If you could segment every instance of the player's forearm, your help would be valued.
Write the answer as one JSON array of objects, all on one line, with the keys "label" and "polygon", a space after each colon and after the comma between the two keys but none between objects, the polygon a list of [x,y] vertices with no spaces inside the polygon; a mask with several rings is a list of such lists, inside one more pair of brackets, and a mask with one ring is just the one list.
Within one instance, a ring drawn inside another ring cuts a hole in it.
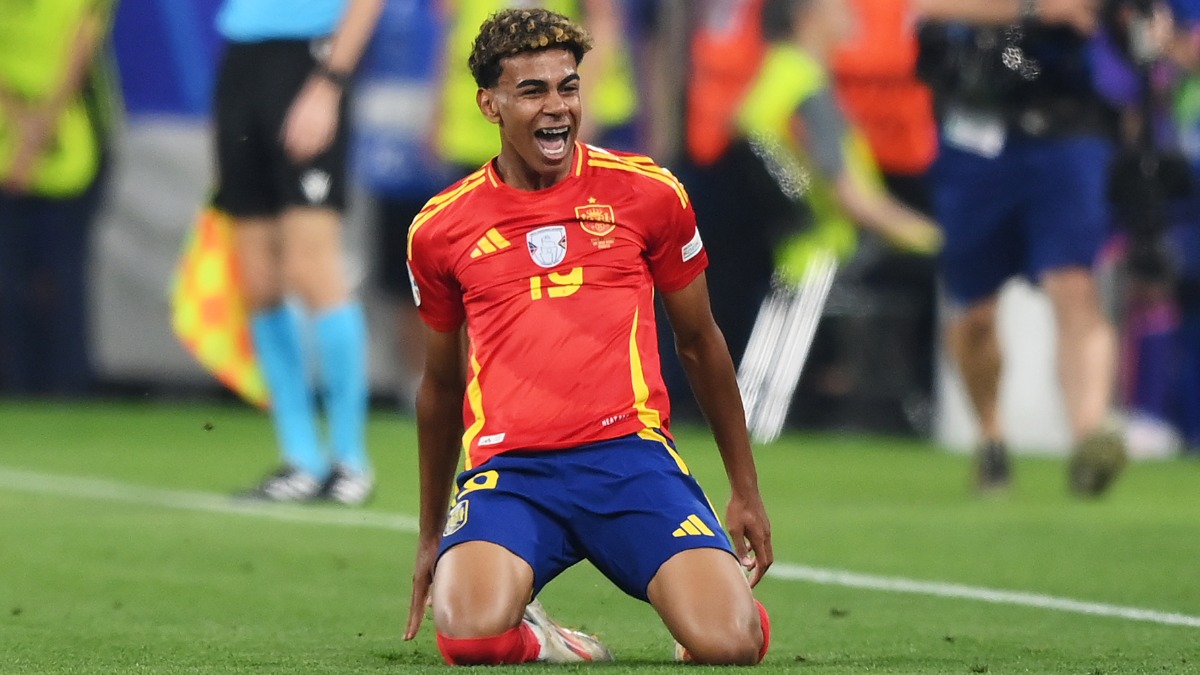
[{"label": "player's forearm", "polygon": [[460,453],[462,426],[461,416],[462,388],[439,386],[426,380],[422,383],[417,400],[417,414],[420,482],[420,531],[423,536],[440,532],[443,527],[452,491],[453,479]]},{"label": "player's forearm", "polygon": [[758,482],[741,399],[736,380],[736,373],[723,338],[714,325],[713,331],[704,332],[700,338],[688,344],[676,343],[679,357],[700,408],[708,422],[722,459],[732,490],[736,493],[757,494]]}]

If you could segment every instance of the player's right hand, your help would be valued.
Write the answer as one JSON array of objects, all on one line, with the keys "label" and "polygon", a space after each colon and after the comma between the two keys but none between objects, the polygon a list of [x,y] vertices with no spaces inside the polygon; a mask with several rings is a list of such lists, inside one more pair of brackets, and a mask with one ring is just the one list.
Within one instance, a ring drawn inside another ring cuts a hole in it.
[{"label": "player's right hand", "polygon": [[760,495],[756,492],[752,495],[732,494],[726,510],[726,525],[736,554],[743,567],[749,571],[748,579],[751,587],[755,586],[762,578],[774,560],[770,522]]},{"label": "player's right hand", "polygon": [[407,623],[403,638],[405,640],[411,640],[415,638],[431,601],[430,593],[437,556],[439,542],[436,537],[430,542],[423,537],[418,547],[412,580],[412,592]]}]

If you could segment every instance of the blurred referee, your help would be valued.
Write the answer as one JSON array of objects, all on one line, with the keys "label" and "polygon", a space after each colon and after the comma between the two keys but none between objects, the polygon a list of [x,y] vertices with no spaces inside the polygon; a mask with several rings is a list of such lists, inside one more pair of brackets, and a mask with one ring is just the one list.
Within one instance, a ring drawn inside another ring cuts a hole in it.
[{"label": "blurred referee", "polygon": [[[215,206],[234,217],[236,246],[247,305],[252,315],[253,340],[272,398],[271,412],[283,460],[283,466],[243,496],[276,501],[303,501],[324,498],[351,505],[363,504],[374,488],[364,437],[368,400],[366,323],[360,303],[352,297],[343,266],[341,214],[346,202],[345,168],[347,95],[351,77],[380,14],[383,0],[226,0],[217,18],[217,28],[227,41],[214,97],[218,170]],[[306,344],[315,354],[317,388],[322,394],[329,439],[319,437],[316,408],[307,373]],[[297,299],[299,312],[284,303]]]}]

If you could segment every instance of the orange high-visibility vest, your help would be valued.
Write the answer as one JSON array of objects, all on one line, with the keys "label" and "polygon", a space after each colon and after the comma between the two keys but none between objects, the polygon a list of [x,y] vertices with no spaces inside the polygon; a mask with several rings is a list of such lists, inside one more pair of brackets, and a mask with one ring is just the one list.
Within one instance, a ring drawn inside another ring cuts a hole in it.
[{"label": "orange high-visibility vest", "polygon": [[838,49],[832,63],[835,87],[845,113],[864,133],[880,167],[886,172],[909,175],[923,172],[933,160],[937,151],[937,128],[934,120],[931,91],[916,77],[917,40],[908,0],[849,0],[858,22],[853,37]]},{"label": "orange high-visibility vest", "polygon": [[690,159],[700,165],[709,165],[718,159],[729,144],[736,114],[743,96],[757,73],[765,48],[761,32],[761,15],[763,0],[725,0],[721,2],[700,2],[700,17],[692,37],[691,48],[691,69],[687,94],[686,144]]}]

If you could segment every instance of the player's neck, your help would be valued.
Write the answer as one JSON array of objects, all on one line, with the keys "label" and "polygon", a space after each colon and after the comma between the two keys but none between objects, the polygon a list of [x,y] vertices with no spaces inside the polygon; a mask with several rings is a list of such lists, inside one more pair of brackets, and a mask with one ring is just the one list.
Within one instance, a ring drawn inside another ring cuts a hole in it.
[{"label": "player's neck", "polygon": [[565,179],[569,174],[574,162],[574,154],[577,150],[573,147],[571,151],[563,161],[547,170],[540,170],[526,163],[518,154],[502,152],[497,156],[494,165],[497,174],[501,181],[513,188],[525,191],[533,191],[545,189],[553,186]]}]

